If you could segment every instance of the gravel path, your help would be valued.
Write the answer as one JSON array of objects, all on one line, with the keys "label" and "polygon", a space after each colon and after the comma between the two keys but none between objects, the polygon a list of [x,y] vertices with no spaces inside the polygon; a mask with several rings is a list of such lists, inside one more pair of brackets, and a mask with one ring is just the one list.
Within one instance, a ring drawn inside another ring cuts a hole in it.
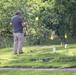
[{"label": "gravel path", "polygon": [[72,71],[76,72],[76,68],[36,68],[38,69],[34,68],[0,68],[0,70],[47,70],[54,71],[58,70],[65,71]]}]

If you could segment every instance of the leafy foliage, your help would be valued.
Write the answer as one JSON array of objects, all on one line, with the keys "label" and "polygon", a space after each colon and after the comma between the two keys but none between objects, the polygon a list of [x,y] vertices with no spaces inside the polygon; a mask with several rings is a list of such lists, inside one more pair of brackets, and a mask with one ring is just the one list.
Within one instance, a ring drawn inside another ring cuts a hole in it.
[{"label": "leafy foliage", "polygon": [[[15,15],[15,11],[19,9],[20,10],[22,11],[22,15],[21,15],[24,20],[28,22],[28,24],[25,29],[24,32],[25,32],[26,38],[25,43],[28,43],[28,45],[33,45],[46,43],[47,40],[47,42],[50,40],[48,40],[51,34],[51,28],[54,32],[55,30],[56,35],[58,35],[61,39],[65,38],[63,37],[65,33],[69,36],[76,36],[76,22],[75,24],[76,18],[76,1],[74,0],[17,0],[19,1],[15,0],[9,0],[3,1],[5,0],[0,0],[0,10],[1,8],[0,15],[0,36],[1,36],[0,38],[3,40],[8,40],[10,42],[9,40],[8,39],[12,38],[13,38],[12,34],[13,30],[10,26],[9,24],[10,22],[11,17]],[[38,17],[38,20],[36,20],[36,17]],[[26,35],[27,32],[28,35]],[[43,41],[46,40],[45,42]],[[9,38],[7,39],[5,38]]]}]

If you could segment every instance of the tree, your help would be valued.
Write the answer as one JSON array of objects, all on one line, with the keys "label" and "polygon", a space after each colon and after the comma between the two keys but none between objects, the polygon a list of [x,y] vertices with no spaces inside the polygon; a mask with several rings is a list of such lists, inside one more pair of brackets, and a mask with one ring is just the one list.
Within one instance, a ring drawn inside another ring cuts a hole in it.
[{"label": "tree", "polygon": [[[75,20],[76,22],[76,1],[74,0],[17,0],[19,1],[15,0],[0,0],[0,10],[1,8],[0,15],[0,33],[1,37],[0,38],[3,39],[2,41],[6,40],[10,38],[13,38],[12,34],[13,30],[10,26],[9,24],[10,22],[11,17],[15,15],[15,11],[19,9],[20,10],[22,11],[22,15],[21,16],[25,19],[23,20],[28,22],[27,28],[26,26],[25,30],[26,28],[25,32],[25,34],[27,30],[28,34],[29,35],[24,34],[26,35],[27,42],[33,44],[41,44],[45,42],[45,39],[49,39],[49,38],[51,34],[50,30],[52,29],[52,30],[56,32],[57,35],[61,38],[63,38],[65,33],[69,35],[70,36],[76,36],[76,28],[75,30],[76,25]],[[35,19],[38,18],[38,20]],[[6,36],[7,38],[5,38]]]}]

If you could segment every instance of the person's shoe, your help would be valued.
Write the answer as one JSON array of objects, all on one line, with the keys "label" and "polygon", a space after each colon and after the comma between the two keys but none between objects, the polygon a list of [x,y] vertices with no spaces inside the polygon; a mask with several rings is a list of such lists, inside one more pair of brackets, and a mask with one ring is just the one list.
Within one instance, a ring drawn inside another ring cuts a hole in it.
[{"label": "person's shoe", "polygon": [[19,52],[19,54],[23,54],[25,52]]}]

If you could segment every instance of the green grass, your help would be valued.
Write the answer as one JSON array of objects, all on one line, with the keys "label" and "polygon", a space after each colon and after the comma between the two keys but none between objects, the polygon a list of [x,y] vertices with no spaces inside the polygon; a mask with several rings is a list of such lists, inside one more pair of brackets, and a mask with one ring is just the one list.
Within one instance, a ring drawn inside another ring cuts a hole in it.
[{"label": "green grass", "polygon": [[23,70],[0,70],[0,75],[76,75],[76,72],[63,71],[51,71],[39,70],[25,70],[27,71]]},{"label": "green grass", "polygon": [[[67,48],[65,49],[63,44],[62,48],[60,45],[46,46],[42,46],[28,47],[23,47],[23,51],[26,53],[19,55],[21,54],[13,55],[13,48],[6,48],[0,49],[0,67],[4,67],[8,66],[15,67],[63,67],[61,68],[68,67],[76,67],[76,44],[69,44]],[[56,47],[56,52],[54,53],[52,48],[55,47]],[[46,60],[43,60],[44,59]]]}]

